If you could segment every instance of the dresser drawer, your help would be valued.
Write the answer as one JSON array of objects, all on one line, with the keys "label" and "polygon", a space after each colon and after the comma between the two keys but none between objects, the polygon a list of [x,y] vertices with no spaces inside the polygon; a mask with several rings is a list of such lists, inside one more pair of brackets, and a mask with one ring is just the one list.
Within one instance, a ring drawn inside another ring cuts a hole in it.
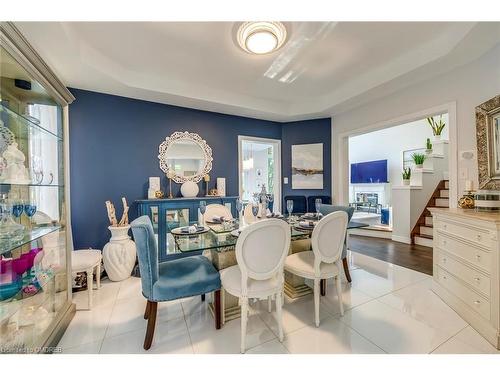
[{"label": "dresser drawer", "polygon": [[436,240],[437,247],[470,263],[489,273],[491,268],[491,253],[462,241],[445,235],[441,233],[438,233]]},{"label": "dresser drawer", "polygon": [[490,278],[455,259],[444,252],[440,251],[436,254],[437,258],[437,264],[451,274],[467,283],[474,288],[478,290],[484,294],[489,297],[490,295]]},{"label": "dresser drawer", "polygon": [[439,219],[441,220],[437,220],[437,229],[445,232],[450,235],[459,237],[478,244],[487,248],[491,250],[492,246],[493,240],[489,231],[465,224]]},{"label": "dresser drawer", "polygon": [[437,267],[439,284],[445,288],[460,299],[475,311],[479,313],[485,320],[490,320],[490,305],[489,301],[465,285],[456,278],[440,267]]}]

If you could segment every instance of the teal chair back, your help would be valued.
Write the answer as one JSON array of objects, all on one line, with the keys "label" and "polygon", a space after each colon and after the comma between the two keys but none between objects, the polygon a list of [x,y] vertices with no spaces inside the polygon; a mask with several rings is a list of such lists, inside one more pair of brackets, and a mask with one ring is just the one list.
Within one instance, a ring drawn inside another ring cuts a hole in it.
[{"label": "teal chair back", "polygon": [[131,227],[137,249],[137,253],[141,277],[142,291],[144,296],[148,299],[153,299],[153,285],[158,279],[159,272],[158,269],[158,249],[153,227],[149,216],[142,216],[131,222]]}]

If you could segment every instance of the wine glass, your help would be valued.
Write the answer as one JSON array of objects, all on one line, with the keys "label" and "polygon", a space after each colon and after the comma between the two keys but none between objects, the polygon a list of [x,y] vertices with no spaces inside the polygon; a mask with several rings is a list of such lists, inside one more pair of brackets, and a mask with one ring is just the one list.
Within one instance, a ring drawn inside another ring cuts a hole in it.
[{"label": "wine glass", "polygon": [[36,212],[37,211],[37,207],[35,204],[31,204],[30,202],[24,204],[24,212],[29,219],[30,223],[31,226],[32,224],[31,219]]},{"label": "wine glass", "polygon": [[317,216],[318,218],[320,214],[320,210],[322,203],[322,202],[321,198],[316,198],[315,201],[315,207]]},{"label": "wine glass", "polygon": [[252,213],[256,221],[257,217],[259,210],[259,205],[255,203],[253,203],[252,206]]},{"label": "wine glass", "polygon": [[204,225],[204,215],[206,211],[206,201],[200,201],[199,207],[201,215],[202,215],[202,225]]},{"label": "wine glass", "polygon": [[15,201],[13,205],[12,212],[15,217],[18,218],[21,216],[24,210],[24,205],[23,201]]},{"label": "wine glass", "polygon": [[290,216],[291,218],[291,214],[293,210],[293,200],[287,200],[286,202],[286,206],[289,218]]},{"label": "wine glass", "polygon": [[243,207],[243,203],[241,199],[239,197],[236,201],[236,209],[238,213],[238,218],[241,218],[241,214]]}]

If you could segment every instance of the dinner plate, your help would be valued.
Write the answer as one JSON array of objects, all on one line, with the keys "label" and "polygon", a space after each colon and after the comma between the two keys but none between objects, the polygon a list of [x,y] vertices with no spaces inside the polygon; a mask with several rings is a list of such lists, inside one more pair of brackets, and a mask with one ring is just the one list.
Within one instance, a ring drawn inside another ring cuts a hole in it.
[{"label": "dinner plate", "polygon": [[172,233],[176,235],[195,235],[205,233],[209,231],[209,228],[207,227],[199,228],[196,232],[192,232],[192,233],[182,231],[183,228],[186,228],[184,227],[178,227],[180,228],[175,228],[171,230],[171,234]]}]

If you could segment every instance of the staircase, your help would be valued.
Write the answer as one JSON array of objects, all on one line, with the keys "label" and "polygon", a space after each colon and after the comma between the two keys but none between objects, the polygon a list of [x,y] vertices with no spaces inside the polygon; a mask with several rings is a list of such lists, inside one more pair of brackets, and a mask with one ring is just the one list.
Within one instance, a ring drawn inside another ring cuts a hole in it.
[{"label": "staircase", "polygon": [[441,180],[438,184],[435,190],[424,209],[411,233],[412,243],[419,245],[430,247],[433,247],[433,223],[431,214],[427,208],[432,207],[449,207],[449,180]]}]

